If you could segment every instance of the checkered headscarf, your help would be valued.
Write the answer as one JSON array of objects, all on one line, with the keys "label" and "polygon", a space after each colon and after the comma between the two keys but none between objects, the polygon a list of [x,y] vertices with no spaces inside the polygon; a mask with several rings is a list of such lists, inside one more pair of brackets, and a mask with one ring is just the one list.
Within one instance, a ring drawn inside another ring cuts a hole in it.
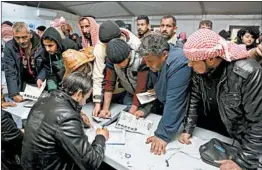
[{"label": "checkered headscarf", "polygon": [[211,58],[220,57],[227,61],[237,60],[241,59],[246,58],[248,57],[248,53],[245,45],[238,45],[231,42],[228,42],[223,38],[213,31],[208,29],[199,29],[191,35],[189,37],[184,45],[184,53],[187,58],[191,61],[195,61],[204,60]]}]

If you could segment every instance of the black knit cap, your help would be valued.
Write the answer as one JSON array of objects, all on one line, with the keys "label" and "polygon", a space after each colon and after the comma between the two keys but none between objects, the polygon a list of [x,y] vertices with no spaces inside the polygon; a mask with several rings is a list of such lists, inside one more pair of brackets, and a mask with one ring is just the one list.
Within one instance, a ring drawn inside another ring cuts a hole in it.
[{"label": "black knit cap", "polygon": [[118,64],[124,61],[129,55],[131,51],[131,49],[127,43],[125,41],[118,38],[110,40],[107,46],[106,53],[109,60],[114,64]]},{"label": "black knit cap", "polygon": [[119,26],[115,23],[111,21],[106,21],[102,23],[99,28],[99,38],[102,43],[108,43],[111,39],[116,38],[120,38],[121,32]]}]

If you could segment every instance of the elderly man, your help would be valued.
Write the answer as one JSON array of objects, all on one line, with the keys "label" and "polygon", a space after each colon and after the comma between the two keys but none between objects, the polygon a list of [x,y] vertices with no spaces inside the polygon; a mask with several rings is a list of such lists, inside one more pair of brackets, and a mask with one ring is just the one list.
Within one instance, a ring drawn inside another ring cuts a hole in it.
[{"label": "elderly man", "polygon": [[4,57],[3,59],[5,75],[8,89],[9,96],[12,97],[15,102],[22,102],[23,100],[22,96],[18,93],[23,90],[26,83],[36,85],[37,79],[44,80],[45,72],[41,71],[42,65],[42,60],[41,55],[42,51],[39,37],[32,33],[26,23],[22,22],[16,22],[13,26],[13,39],[7,42],[5,46],[4,53]]},{"label": "elderly man", "polygon": [[[252,58],[247,59],[248,53],[244,45],[238,45],[228,42],[213,31],[208,29],[200,29],[190,36],[184,46],[184,51],[185,55],[189,60],[189,66],[193,68],[194,72],[192,79],[192,84],[188,114],[186,118],[184,131],[180,137],[180,142],[190,144],[190,138],[196,126],[202,123],[208,128],[219,132],[223,128],[236,140],[240,143],[241,147],[236,156],[231,160],[222,160],[220,170],[245,169],[256,169],[258,166],[258,160],[262,153],[262,104],[262,67]],[[214,117],[207,120],[209,121],[203,121],[203,117],[199,109],[203,104],[205,117]]]},{"label": "elderly man", "polygon": [[169,44],[168,43],[165,37],[157,34],[152,34],[145,37],[142,41],[139,49],[139,53],[144,59],[146,63],[147,67],[149,67],[151,71],[155,72],[157,75],[156,81],[154,84],[154,90],[158,99],[164,106],[163,112],[163,116],[160,121],[156,130],[154,136],[148,138],[146,143],[151,143],[151,150],[154,154],[158,154],[165,153],[165,149],[167,144],[172,140],[174,136],[177,132],[181,124],[186,112],[188,89],[190,81],[191,75],[191,69],[187,65],[188,61],[184,55],[182,49]]},{"label": "elderly man", "polygon": [[176,34],[176,28],[177,30],[176,22],[176,18],[174,16],[170,15],[165,15],[167,16],[163,16],[161,20],[160,27],[160,33],[167,39],[168,43],[169,43],[181,48],[183,47],[183,43],[180,41],[178,41]]}]

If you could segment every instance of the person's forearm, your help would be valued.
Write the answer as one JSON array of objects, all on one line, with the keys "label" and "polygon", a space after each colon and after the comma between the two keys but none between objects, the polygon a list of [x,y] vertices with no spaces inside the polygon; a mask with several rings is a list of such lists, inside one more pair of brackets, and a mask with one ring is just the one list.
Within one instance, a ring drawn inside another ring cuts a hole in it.
[{"label": "person's forearm", "polygon": [[103,110],[109,110],[112,97],[113,93],[114,92],[108,91],[107,90],[104,94],[104,99]]}]

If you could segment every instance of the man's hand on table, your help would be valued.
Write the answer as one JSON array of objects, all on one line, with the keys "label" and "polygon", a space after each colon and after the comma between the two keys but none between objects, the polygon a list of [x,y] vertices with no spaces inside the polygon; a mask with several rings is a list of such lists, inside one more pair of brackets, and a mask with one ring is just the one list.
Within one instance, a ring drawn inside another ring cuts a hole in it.
[{"label": "man's hand on table", "polygon": [[144,117],[144,112],[140,110],[136,111],[134,114],[136,117],[138,120],[140,117]]},{"label": "man's hand on table", "polygon": [[96,130],[96,135],[103,135],[105,137],[106,141],[109,139],[109,133],[108,129],[104,128],[103,129],[99,128]]},{"label": "man's hand on table", "polygon": [[146,142],[147,144],[151,143],[151,153],[155,153],[153,154],[158,155],[165,154],[166,150],[167,142],[166,142],[163,140],[155,136],[152,136],[148,138]]},{"label": "man's hand on table", "polygon": [[108,110],[107,110],[104,109],[100,111],[98,115],[98,117],[107,119],[111,117],[111,112]]},{"label": "man's hand on table", "polygon": [[240,166],[231,160],[223,160],[221,161],[215,161],[216,163],[220,163],[221,164],[220,169],[221,170],[243,170],[239,167]]},{"label": "man's hand on table", "polygon": [[16,105],[16,103],[12,102],[2,102],[1,104],[2,108],[6,109],[6,108],[10,106],[11,107],[17,106]]},{"label": "man's hand on table", "polygon": [[95,103],[95,105],[94,109],[92,113],[93,116],[98,117],[99,113],[101,110],[101,103]]},{"label": "man's hand on table", "polygon": [[182,133],[181,135],[180,133],[179,142],[183,144],[188,144],[186,145],[191,144],[190,138],[192,137],[190,134],[186,133]]},{"label": "man's hand on table", "polygon": [[21,95],[17,95],[13,97],[13,100],[18,103],[22,102],[24,100],[22,96]]},{"label": "man's hand on table", "polygon": [[132,114],[133,114],[137,111],[138,107],[134,105],[132,105],[128,112]]}]

